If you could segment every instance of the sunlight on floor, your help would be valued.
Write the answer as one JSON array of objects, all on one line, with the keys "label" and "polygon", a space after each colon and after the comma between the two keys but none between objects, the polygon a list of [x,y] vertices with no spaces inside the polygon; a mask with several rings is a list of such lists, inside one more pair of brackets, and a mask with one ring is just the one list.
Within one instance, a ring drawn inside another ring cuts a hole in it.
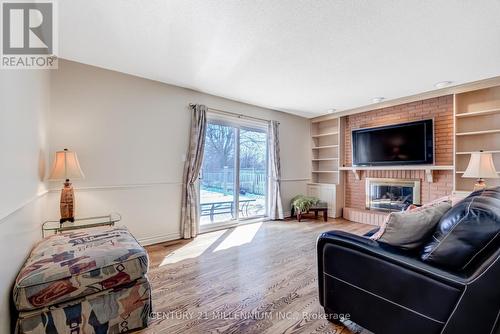
[{"label": "sunlight on floor", "polygon": [[249,243],[252,241],[257,232],[261,228],[262,222],[260,223],[256,223],[240,226],[234,229],[230,235],[226,237],[214,251],[215,252],[227,249]]},{"label": "sunlight on floor", "polygon": [[262,225],[262,222],[260,222],[237,227],[231,230],[224,230],[202,234],[197,237],[191,242],[185,245],[171,253],[164,258],[159,266],[177,263],[184,260],[195,258],[210,250],[210,248],[217,247],[212,251],[215,252],[243,245],[251,242]]},{"label": "sunlight on floor", "polygon": [[220,238],[227,230],[222,230],[218,231],[200,235],[191,242],[178,249],[164,258],[159,267],[169,264],[176,263],[186,259],[196,258],[202,254]]}]

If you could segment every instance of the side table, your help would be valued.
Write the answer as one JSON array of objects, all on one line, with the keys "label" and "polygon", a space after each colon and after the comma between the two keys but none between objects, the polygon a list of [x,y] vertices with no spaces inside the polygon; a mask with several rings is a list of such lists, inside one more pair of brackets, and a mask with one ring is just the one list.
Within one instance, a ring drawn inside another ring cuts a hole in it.
[{"label": "side table", "polygon": [[292,206],[292,210],[291,215],[296,217],[298,221],[299,222],[300,222],[304,214],[311,212],[314,212],[315,218],[317,220],[319,216],[319,212],[322,212],[323,218],[323,219],[326,223],[328,220],[328,204],[324,202],[320,202],[315,206],[311,207],[308,211],[303,213],[299,212],[295,212],[294,208]]},{"label": "side table", "polygon": [[122,219],[120,213],[110,213],[110,214],[102,216],[86,217],[76,218],[74,222],[65,222],[61,224],[58,220],[53,220],[45,221],[42,225],[42,235],[43,239],[48,233],[56,234],[64,232],[73,230],[89,228],[105,226],[113,226]]}]

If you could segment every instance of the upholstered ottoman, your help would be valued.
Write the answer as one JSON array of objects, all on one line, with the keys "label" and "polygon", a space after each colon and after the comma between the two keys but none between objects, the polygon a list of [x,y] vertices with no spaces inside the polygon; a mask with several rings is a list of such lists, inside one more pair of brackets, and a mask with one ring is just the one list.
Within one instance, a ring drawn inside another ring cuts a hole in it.
[{"label": "upholstered ottoman", "polygon": [[16,329],[20,333],[121,333],[146,327],[151,309],[151,295],[149,283],[146,275],[148,267],[148,258],[146,252],[123,226],[107,229],[90,229],[55,235],[43,240],[35,246],[16,280],[13,293],[14,303],[19,312]]}]

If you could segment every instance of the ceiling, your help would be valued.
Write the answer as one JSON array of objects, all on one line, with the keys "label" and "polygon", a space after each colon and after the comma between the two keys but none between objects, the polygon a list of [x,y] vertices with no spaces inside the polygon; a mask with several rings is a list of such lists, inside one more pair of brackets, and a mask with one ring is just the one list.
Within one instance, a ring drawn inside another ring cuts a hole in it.
[{"label": "ceiling", "polygon": [[335,0],[240,0],[171,0],[72,0],[59,2],[59,56],[68,59],[192,89],[199,91],[307,117],[319,116],[334,108],[340,111],[370,104],[373,98],[381,96],[388,100],[433,90],[436,82],[450,81],[455,85],[500,75],[500,0],[404,0],[355,0],[351,1]]}]

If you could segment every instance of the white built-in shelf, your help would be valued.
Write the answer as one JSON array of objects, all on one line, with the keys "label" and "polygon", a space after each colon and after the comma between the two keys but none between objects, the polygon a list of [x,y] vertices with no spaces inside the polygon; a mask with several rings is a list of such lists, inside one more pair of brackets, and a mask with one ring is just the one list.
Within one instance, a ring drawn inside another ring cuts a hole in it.
[{"label": "white built-in shelf", "polygon": [[312,171],[312,173],[339,173],[339,171],[330,170],[326,171],[328,170],[325,170],[321,171]]},{"label": "white built-in shelf", "polygon": [[311,161],[312,170],[311,173],[311,183],[319,186],[326,185],[332,185],[339,184],[341,180],[341,176],[338,170],[339,161],[341,160],[341,154],[340,150],[341,146],[341,122],[340,118],[332,118],[315,122],[314,119],[310,125],[310,133],[312,154]]},{"label": "white built-in shelf", "polygon": [[465,136],[478,135],[487,134],[500,133],[500,129],[492,129],[490,130],[474,131],[470,132],[466,132],[456,133],[456,136]]},{"label": "white built-in shelf", "polygon": [[332,161],[339,160],[339,158],[320,158],[316,159],[312,159],[312,161]]},{"label": "white built-in shelf", "polygon": [[[456,123],[455,132],[455,170],[453,174],[454,192],[458,193],[465,191],[463,198],[473,189],[473,179],[463,177],[467,161],[472,153],[478,152],[482,150],[485,153],[495,154],[494,158],[495,164],[498,160],[500,152],[500,144],[499,140],[500,132],[500,87],[498,85],[481,89],[454,94],[454,118]],[[496,185],[500,185],[498,179],[488,182]]]},{"label": "white built-in shelf", "polygon": [[[469,154],[480,152],[478,151],[464,151],[462,152],[456,152],[457,155],[471,155]],[[500,150],[483,150],[483,153],[489,153],[496,154],[500,153]]]},{"label": "white built-in shelf", "polygon": [[[463,174],[466,172],[464,171],[456,171],[456,174]],[[497,172],[497,174],[500,174],[500,172]]]},{"label": "white built-in shelf", "polygon": [[321,149],[332,148],[336,148],[340,145],[324,145],[326,146],[322,146],[312,147],[312,149]]},{"label": "white built-in shelf", "polygon": [[489,115],[493,114],[500,113],[500,108],[495,108],[497,109],[490,109],[486,110],[478,111],[463,113],[457,113],[455,116],[458,118],[470,117],[479,116]]},{"label": "white built-in shelf", "polygon": [[338,135],[338,131],[336,132],[332,132],[320,134],[317,134],[310,136],[314,138],[329,136]]},{"label": "white built-in shelf", "polygon": [[343,167],[339,167],[339,170],[350,171],[354,173],[357,180],[361,180],[360,171],[381,170],[421,170],[425,171],[426,175],[427,182],[432,183],[433,181],[433,171],[438,170],[448,170],[453,171],[455,166],[443,165],[394,165],[392,166],[357,166]]}]

